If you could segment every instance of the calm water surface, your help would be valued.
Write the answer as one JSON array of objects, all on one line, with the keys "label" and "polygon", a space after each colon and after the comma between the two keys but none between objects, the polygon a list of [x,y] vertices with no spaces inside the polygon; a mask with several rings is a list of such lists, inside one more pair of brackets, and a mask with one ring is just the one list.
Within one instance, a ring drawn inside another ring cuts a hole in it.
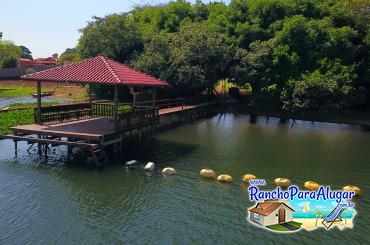
[{"label": "calm water surface", "polygon": [[[26,144],[21,144],[19,158],[14,158],[12,141],[0,141],[0,244],[106,244],[110,243],[182,244],[244,244],[248,243],[263,244],[370,244],[370,181],[370,133],[353,126],[298,121],[291,131],[289,124],[281,124],[277,118],[258,118],[257,123],[250,123],[250,116],[227,114],[201,120],[160,133],[152,151],[144,150],[133,155],[142,163],[136,170],[128,170],[117,164],[105,167],[101,170],[86,167],[64,166],[65,148],[60,148],[48,165],[40,164],[36,154],[25,154]],[[267,232],[246,222],[247,208],[252,205],[248,200],[246,189],[240,178],[244,173],[253,173],[267,180],[269,188],[273,188],[273,178],[285,176],[301,187],[307,179],[337,188],[350,184],[361,186],[365,192],[364,197],[355,200],[358,212],[354,228],[341,231],[335,229],[328,231],[321,229],[311,232],[304,231],[287,235]],[[209,167],[220,173],[230,173],[235,179],[234,184],[226,185],[199,179],[199,169]],[[150,160],[159,164],[157,172],[152,174],[143,173],[143,164]],[[159,169],[170,165],[177,169],[178,176],[162,177]]]}]

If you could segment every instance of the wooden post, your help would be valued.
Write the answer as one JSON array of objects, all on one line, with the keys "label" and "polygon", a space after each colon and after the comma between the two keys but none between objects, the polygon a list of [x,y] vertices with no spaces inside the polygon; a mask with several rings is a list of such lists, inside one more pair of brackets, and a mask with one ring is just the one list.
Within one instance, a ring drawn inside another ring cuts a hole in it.
[{"label": "wooden post", "polygon": [[[18,142],[16,139],[14,142],[15,156],[16,157],[19,155],[17,154],[18,152]],[[14,133],[15,136],[17,136],[17,133]]]},{"label": "wooden post", "polygon": [[92,85],[90,82],[89,87],[89,104],[91,112],[90,113],[90,117],[94,116],[93,115],[93,113],[92,109],[93,109],[92,105],[93,101],[92,92]]},{"label": "wooden post", "polygon": [[41,119],[41,82],[39,81],[37,81],[37,113],[36,117],[37,121],[36,123],[39,125],[41,125],[42,124]]},{"label": "wooden post", "polygon": [[133,96],[133,105],[135,108],[136,100],[136,95],[134,87],[130,87],[130,91]]},{"label": "wooden post", "polygon": [[152,93],[152,107],[154,108],[156,104],[156,89],[154,86]]},{"label": "wooden post", "polygon": [[114,104],[113,108],[114,112],[113,111],[114,115],[115,130],[117,133],[118,129],[118,85],[115,85],[114,90]]}]

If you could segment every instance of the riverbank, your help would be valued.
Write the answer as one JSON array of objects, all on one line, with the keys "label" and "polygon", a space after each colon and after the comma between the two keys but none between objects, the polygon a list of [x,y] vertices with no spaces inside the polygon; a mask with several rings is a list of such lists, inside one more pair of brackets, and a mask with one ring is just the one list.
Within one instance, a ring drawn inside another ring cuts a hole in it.
[{"label": "riverbank", "polygon": [[[55,92],[49,97],[56,98],[61,98],[75,100],[81,100],[87,98],[87,88],[85,87],[74,84],[63,83],[43,82],[42,85],[42,91],[44,92],[51,91]],[[31,81],[15,80],[0,80],[0,97],[11,97],[32,96],[36,91],[36,82]]]},{"label": "riverbank", "polygon": [[299,120],[310,121],[323,122],[343,124],[348,124],[361,126],[366,127],[370,127],[370,113],[368,112],[351,111],[343,112],[316,112],[296,113],[292,113],[280,111],[261,111],[253,109],[249,111],[249,114],[257,116],[278,117],[278,118]]},{"label": "riverbank", "polygon": [[322,122],[354,125],[361,126],[365,128],[370,128],[370,115],[369,111],[355,111],[333,112],[315,112],[293,113],[285,111],[271,110],[260,110],[252,108],[246,104],[241,102],[237,102],[230,105],[228,105],[228,109],[252,115],[252,116],[256,116],[275,117],[288,120],[288,119],[297,120],[309,121],[316,122]]}]

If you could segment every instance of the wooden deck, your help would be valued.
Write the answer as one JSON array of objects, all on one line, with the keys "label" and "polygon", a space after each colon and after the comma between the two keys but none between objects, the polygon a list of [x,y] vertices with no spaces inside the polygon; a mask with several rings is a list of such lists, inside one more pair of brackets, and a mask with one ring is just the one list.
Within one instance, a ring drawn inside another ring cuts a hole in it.
[{"label": "wooden deck", "polygon": [[203,103],[195,105],[187,105],[174,107],[162,109],[159,110],[159,115],[162,116],[167,115],[184,111],[188,111],[190,110],[199,108],[208,106],[215,103],[216,102],[205,102],[207,103]]},{"label": "wooden deck", "polygon": [[183,100],[162,100],[168,104],[154,106],[145,106],[147,105],[133,107],[133,111],[127,112],[121,112],[114,121],[112,105],[108,104],[96,103],[92,106],[85,103],[67,105],[44,107],[41,111],[41,118],[42,125],[38,124],[25,125],[12,127],[13,135],[0,135],[0,139],[9,139],[14,141],[15,145],[15,152],[17,152],[17,141],[25,141],[32,146],[38,144],[38,152],[41,157],[43,151],[47,160],[48,146],[58,146],[63,145],[68,146],[68,158],[73,147],[80,147],[90,150],[96,165],[100,166],[109,160],[104,149],[106,146],[115,144],[115,149],[122,141],[122,135],[133,130],[138,130],[140,139],[142,130],[151,127],[151,135],[154,135],[156,126],[159,122],[160,116],[164,117],[170,115],[178,113],[185,116],[184,112],[192,114],[202,108],[213,104],[217,102],[200,103],[193,105],[185,105]]},{"label": "wooden deck", "polygon": [[[83,119],[61,123],[54,124],[48,125],[39,125],[35,124],[19,126],[12,127],[11,130],[17,135],[28,134],[43,135],[57,137],[76,138],[90,142],[96,142],[104,140],[104,137],[115,134],[114,127],[114,120],[107,118],[90,118],[88,119]],[[194,109],[202,107],[209,105],[209,103],[203,103],[197,105],[181,106],[169,108],[161,109],[159,111],[159,116],[163,116]]]},{"label": "wooden deck", "polygon": [[91,119],[86,119],[50,125],[39,125],[35,124],[27,125],[12,127],[11,129],[14,133],[19,134],[32,134],[45,135],[59,137],[65,137],[76,138],[89,141],[99,141],[103,140],[104,136],[114,134],[114,124],[112,120],[107,118],[89,118]]}]

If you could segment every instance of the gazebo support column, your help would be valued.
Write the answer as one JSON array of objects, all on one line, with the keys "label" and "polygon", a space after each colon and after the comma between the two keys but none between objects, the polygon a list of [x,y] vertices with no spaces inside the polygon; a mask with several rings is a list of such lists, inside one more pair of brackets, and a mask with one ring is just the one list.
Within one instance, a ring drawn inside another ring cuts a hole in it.
[{"label": "gazebo support column", "polygon": [[92,106],[93,102],[92,91],[92,85],[90,82],[89,87],[89,104],[91,111],[90,117],[94,116],[93,115],[92,108],[93,110]]},{"label": "gazebo support column", "polygon": [[117,133],[119,129],[118,124],[118,85],[115,85],[114,90],[114,103],[113,108],[114,118],[115,130]]},{"label": "gazebo support column", "polygon": [[40,125],[42,124],[41,119],[41,82],[39,81],[37,81],[37,105],[36,122],[39,126]]},{"label": "gazebo support column", "polygon": [[[152,105],[153,109],[155,109],[156,101],[156,92],[157,92],[155,87],[153,87],[152,92]],[[151,126],[151,130],[152,138],[155,138],[156,131],[156,127],[153,123]]]},{"label": "gazebo support column", "polygon": [[154,108],[156,104],[156,91],[157,93],[156,88],[153,88],[152,93],[152,107]]}]

